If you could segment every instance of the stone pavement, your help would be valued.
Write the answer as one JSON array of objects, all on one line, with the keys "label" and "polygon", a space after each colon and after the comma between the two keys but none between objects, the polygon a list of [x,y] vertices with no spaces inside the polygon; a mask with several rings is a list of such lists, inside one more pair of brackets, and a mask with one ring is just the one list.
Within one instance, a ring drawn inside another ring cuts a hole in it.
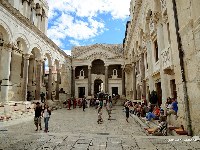
[{"label": "stone pavement", "polygon": [[35,132],[35,127],[33,123],[33,116],[25,118],[20,124],[20,122],[13,124],[5,125],[0,123],[0,149],[7,150],[137,150],[142,149],[153,150],[172,149],[179,150],[200,149],[200,141],[191,141],[191,137],[183,136],[176,137],[172,136],[160,137],[150,136],[146,135],[144,129],[139,126],[133,118],[129,118],[130,122],[129,123],[125,122],[125,115],[121,107],[114,107],[114,110],[112,112],[112,120],[107,120],[108,117],[105,108],[103,110],[103,116],[104,122],[101,124],[97,124],[97,110],[93,108],[87,108],[84,113],[81,108],[73,109],[72,110],[60,109],[52,112],[49,124],[49,128],[50,132],[46,133],[42,131]]}]

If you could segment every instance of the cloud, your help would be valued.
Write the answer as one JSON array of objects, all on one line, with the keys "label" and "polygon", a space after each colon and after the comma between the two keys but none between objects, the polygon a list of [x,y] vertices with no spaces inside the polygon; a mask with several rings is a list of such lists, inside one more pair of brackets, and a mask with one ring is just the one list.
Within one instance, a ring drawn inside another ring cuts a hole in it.
[{"label": "cloud", "polygon": [[67,55],[71,55],[71,50],[63,50]]},{"label": "cloud", "polygon": [[99,15],[103,15],[107,14],[111,16],[113,20],[117,19],[124,20],[129,16],[129,12],[130,0],[83,0],[68,0],[59,0],[55,2],[55,0],[47,0],[49,4],[49,22],[50,20],[49,28],[47,32],[48,37],[52,39],[57,45],[63,48],[66,44],[67,38],[73,39],[69,41],[72,44],[77,45],[81,44],[77,41],[92,39],[97,36],[102,34],[107,30],[106,24]]},{"label": "cloud", "polygon": [[72,44],[74,46],[80,46],[80,43],[77,41],[73,40],[69,40],[70,44]]}]

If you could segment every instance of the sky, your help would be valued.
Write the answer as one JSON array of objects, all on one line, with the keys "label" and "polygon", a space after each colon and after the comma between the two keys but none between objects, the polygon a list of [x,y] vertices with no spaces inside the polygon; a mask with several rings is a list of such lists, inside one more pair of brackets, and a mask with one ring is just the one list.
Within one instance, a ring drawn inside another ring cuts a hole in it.
[{"label": "sky", "polygon": [[49,7],[49,11],[48,15],[49,19],[47,34],[49,38],[53,40],[57,45],[69,55],[71,54],[71,50],[73,46],[83,46],[90,45],[98,43],[105,44],[122,44],[125,33],[126,27],[126,23],[129,19],[129,14],[130,0],[47,0]]}]

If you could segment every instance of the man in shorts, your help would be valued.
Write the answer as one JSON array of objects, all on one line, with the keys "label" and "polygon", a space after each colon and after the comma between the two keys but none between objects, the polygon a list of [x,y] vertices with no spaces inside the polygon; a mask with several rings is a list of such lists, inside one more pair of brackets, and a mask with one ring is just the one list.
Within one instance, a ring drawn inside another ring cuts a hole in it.
[{"label": "man in shorts", "polygon": [[38,131],[38,125],[40,127],[40,131],[41,129],[42,131],[41,122],[42,108],[39,102],[37,102],[36,105],[35,109],[34,107],[35,113],[34,121],[36,128],[35,132],[36,131]]}]

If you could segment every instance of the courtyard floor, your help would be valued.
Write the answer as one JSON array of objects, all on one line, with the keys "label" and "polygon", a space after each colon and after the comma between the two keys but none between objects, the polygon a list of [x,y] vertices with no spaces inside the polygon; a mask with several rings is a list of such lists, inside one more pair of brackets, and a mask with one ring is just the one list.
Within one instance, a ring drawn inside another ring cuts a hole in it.
[{"label": "courtyard floor", "polygon": [[[125,114],[122,110],[122,107],[118,107],[116,106],[112,112],[112,120],[107,119],[108,117],[105,108],[103,108],[103,116],[104,122],[101,124],[97,124],[97,110],[92,107],[86,109],[84,113],[81,108],[71,109],[73,110],[61,109],[53,111],[49,123],[49,132],[44,134],[44,131],[35,131],[35,127],[33,121],[33,115],[30,115],[25,118],[21,118],[20,120],[11,121],[8,123],[0,122],[0,150],[106,150],[138,150],[142,149],[153,150],[159,149],[158,150],[166,149],[179,150],[200,149],[200,141],[191,140],[191,137],[183,136],[178,137],[172,136],[159,137],[151,136],[146,135],[144,129],[140,127],[140,125],[136,123],[135,119],[130,116],[128,124],[125,120]],[[44,129],[44,122],[42,125]]]}]

